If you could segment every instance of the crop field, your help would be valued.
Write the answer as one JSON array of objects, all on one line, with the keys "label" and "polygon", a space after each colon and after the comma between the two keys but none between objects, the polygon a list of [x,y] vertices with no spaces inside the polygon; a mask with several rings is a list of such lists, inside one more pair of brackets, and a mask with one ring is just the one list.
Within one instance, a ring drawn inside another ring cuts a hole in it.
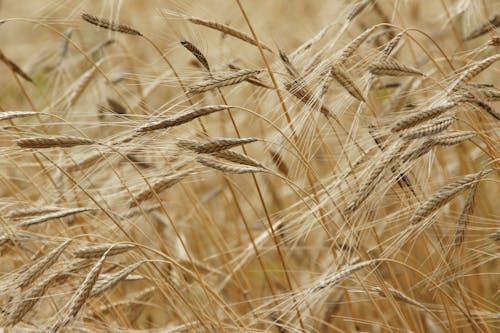
[{"label": "crop field", "polygon": [[320,333],[339,332],[452,332],[491,333],[499,331],[500,149],[500,0],[143,0],[17,0],[0,0],[0,332],[232,332]]}]

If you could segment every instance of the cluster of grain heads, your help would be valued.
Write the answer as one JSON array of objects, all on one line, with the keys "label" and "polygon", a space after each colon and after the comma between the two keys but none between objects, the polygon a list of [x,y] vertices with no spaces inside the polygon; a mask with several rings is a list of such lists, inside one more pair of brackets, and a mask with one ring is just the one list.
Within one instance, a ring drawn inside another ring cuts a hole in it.
[{"label": "cluster of grain heads", "polygon": [[434,194],[416,210],[410,219],[410,223],[415,224],[422,221],[434,212],[454,198],[458,194],[463,191],[470,188],[483,177],[494,171],[494,169],[488,169],[477,173],[466,175],[446,185]]}]

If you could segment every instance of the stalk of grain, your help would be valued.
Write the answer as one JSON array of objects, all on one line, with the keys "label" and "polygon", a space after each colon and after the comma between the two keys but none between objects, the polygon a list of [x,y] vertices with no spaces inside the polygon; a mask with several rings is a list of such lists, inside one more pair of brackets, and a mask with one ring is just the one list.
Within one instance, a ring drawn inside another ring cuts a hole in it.
[{"label": "stalk of grain", "polygon": [[86,13],[83,13],[81,16],[82,19],[91,24],[108,30],[115,31],[121,33],[133,35],[142,36],[142,34],[137,30],[127,25],[118,23]]},{"label": "stalk of grain", "polygon": [[496,27],[500,26],[500,14],[495,14],[489,19],[471,32],[462,40],[466,41],[471,40],[481,36],[489,32],[494,30]]},{"label": "stalk of grain", "polygon": [[375,75],[396,76],[408,76],[408,75],[412,76],[414,75],[423,76],[424,74],[418,70],[414,68],[404,65],[392,60],[382,60],[384,61],[373,62],[368,68],[369,72]]},{"label": "stalk of grain", "polygon": [[25,138],[16,140],[17,145],[22,148],[34,148],[38,149],[43,148],[49,148],[60,147],[64,148],[85,145],[90,145],[95,143],[95,141],[87,138],[78,137],[70,136],[48,136],[50,137],[45,137]]},{"label": "stalk of grain", "polygon": [[247,166],[249,165],[243,165],[231,163],[225,163],[213,158],[209,158],[202,156],[198,156],[196,159],[199,163],[210,168],[220,171],[224,173],[239,174],[251,173],[264,172],[265,169],[257,167]]},{"label": "stalk of grain", "polygon": [[99,279],[95,284],[90,294],[90,297],[96,297],[115,286],[124,279],[131,273],[145,262],[139,262],[134,264],[130,265],[119,271],[103,278]]},{"label": "stalk of grain", "polygon": [[120,243],[117,244],[101,244],[82,247],[74,251],[73,253],[76,257],[81,258],[89,259],[94,258],[99,258],[105,254],[108,256],[112,256],[126,252],[131,250],[136,247],[134,244]]},{"label": "stalk of grain", "polygon": [[203,54],[195,45],[188,41],[180,41],[181,45],[189,51],[199,62],[209,73],[210,69],[207,58],[203,55]]},{"label": "stalk of grain", "polygon": [[242,69],[242,70],[230,72],[228,73],[215,75],[207,80],[191,86],[188,88],[188,92],[192,94],[196,94],[212,90],[218,88],[235,85],[247,80],[249,78],[255,77],[255,76],[263,71],[260,70],[246,69]]},{"label": "stalk of grain", "polygon": [[411,140],[420,138],[428,136],[439,133],[445,130],[455,122],[456,118],[454,117],[447,117],[438,119],[430,123],[421,125],[410,129],[403,133],[402,137],[407,140]]},{"label": "stalk of grain", "polygon": [[453,108],[459,104],[456,102],[448,102],[426,110],[413,114],[404,117],[395,122],[391,129],[392,132],[398,132],[407,129],[416,125],[420,123],[431,119],[436,117]]},{"label": "stalk of grain", "polygon": [[214,153],[232,148],[238,146],[258,141],[260,140],[257,138],[220,138],[209,142],[203,143],[190,140],[178,140],[177,143],[178,146],[185,149],[191,150],[198,153],[209,154]]},{"label": "stalk of grain", "polygon": [[81,208],[66,209],[47,214],[23,221],[18,223],[17,226],[24,227],[26,227],[41,223],[55,219],[64,217],[76,214],[93,210],[92,208],[83,207]]}]

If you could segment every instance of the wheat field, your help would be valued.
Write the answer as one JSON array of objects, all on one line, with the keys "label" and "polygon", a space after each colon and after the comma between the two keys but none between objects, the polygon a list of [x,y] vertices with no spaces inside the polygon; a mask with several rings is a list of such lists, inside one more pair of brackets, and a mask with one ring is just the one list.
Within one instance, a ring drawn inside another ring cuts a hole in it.
[{"label": "wheat field", "polygon": [[500,325],[498,270],[500,171],[499,50],[500,0],[254,0],[169,1],[96,0],[20,1],[0,0],[0,332],[497,332]]}]

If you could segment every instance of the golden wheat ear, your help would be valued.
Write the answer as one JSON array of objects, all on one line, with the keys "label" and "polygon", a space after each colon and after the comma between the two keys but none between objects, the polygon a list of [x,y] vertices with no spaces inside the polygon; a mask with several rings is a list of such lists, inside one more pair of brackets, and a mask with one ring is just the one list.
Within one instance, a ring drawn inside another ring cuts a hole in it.
[{"label": "golden wheat ear", "polygon": [[118,23],[108,20],[104,18],[100,18],[84,12],[81,16],[82,19],[87,22],[98,27],[109,30],[126,34],[141,36],[143,35],[137,30],[127,25]]}]

